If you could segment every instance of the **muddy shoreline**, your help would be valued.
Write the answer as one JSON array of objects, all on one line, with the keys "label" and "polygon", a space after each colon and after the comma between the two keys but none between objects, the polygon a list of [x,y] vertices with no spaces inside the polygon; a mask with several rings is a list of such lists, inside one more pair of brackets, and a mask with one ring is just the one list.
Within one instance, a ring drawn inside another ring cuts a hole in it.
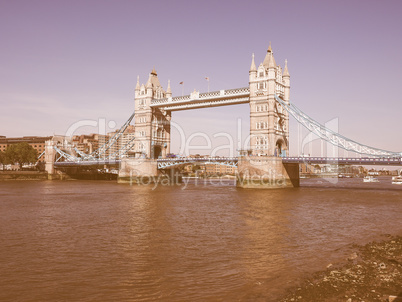
[{"label": "muddy shoreline", "polygon": [[380,241],[374,241],[362,246],[354,245],[353,251],[345,260],[340,263],[328,263],[326,270],[321,271],[314,274],[309,278],[301,282],[300,285],[287,291],[288,293],[278,301],[286,302],[303,301],[309,302],[316,301],[343,301],[347,302],[360,301],[387,301],[398,302],[402,301],[402,235],[396,236],[386,235],[387,239]]}]

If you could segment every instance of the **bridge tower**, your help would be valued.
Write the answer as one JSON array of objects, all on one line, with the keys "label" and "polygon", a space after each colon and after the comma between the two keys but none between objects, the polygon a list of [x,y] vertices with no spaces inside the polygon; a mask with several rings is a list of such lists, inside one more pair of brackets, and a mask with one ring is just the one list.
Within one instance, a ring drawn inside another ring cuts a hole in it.
[{"label": "bridge tower", "polygon": [[48,174],[50,180],[51,178],[51,176],[55,174],[54,162],[55,162],[56,151],[55,151],[54,147],[56,144],[57,143],[53,140],[49,140],[45,142],[45,170]]},{"label": "bridge tower", "polygon": [[262,64],[256,67],[253,53],[251,65],[249,72],[250,130],[250,142],[251,156],[245,157],[239,157],[237,186],[245,188],[272,188],[295,187],[299,186],[299,171],[298,164],[283,164],[281,156],[287,156],[289,152],[289,117],[288,113],[275,99],[276,95],[289,104],[290,94],[290,77],[286,60],[284,70],[280,66],[276,64],[271,46],[270,44]]},{"label": "bridge tower", "polygon": [[165,157],[170,151],[170,127],[171,113],[172,112],[157,108],[151,108],[151,99],[159,99],[168,98],[172,96],[170,85],[169,81],[167,91],[163,89],[159,81],[155,68],[154,67],[149,76],[147,83],[140,85],[138,76],[135,91],[135,114],[134,118],[135,122],[135,141],[134,150],[138,157],[143,157],[151,159],[155,159],[160,156]]},{"label": "bridge tower", "polygon": [[249,73],[250,101],[250,137],[251,135],[250,146],[252,155],[267,156],[287,156],[289,147],[289,117],[288,113],[275,99],[276,94],[286,102],[289,102],[290,92],[290,78],[286,60],[284,70],[280,66],[276,64],[271,46],[270,44],[264,60],[258,67],[256,67],[253,53],[252,61]]}]

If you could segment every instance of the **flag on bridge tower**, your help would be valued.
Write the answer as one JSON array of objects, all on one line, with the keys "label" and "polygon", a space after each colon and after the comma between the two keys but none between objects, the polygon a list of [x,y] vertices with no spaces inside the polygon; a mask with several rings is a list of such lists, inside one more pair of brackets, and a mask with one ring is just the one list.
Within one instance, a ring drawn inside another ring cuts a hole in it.
[{"label": "flag on bridge tower", "polygon": [[210,88],[209,83],[209,79],[210,81],[209,77],[205,77],[206,81],[207,79],[208,84],[208,94],[210,89],[209,88]]},{"label": "flag on bridge tower", "polygon": [[184,93],[184,82],[183,81],[178,84],[182,85],[182,97]]}]

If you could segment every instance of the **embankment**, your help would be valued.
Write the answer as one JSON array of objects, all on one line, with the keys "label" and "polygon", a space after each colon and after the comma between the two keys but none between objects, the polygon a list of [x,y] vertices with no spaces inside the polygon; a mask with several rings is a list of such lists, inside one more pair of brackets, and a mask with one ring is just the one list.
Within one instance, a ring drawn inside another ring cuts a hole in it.
[{"label": "embankment", "polygon": [[47,173],[45,172],[31,171],[0,171],[0,181],[13,180],[47,180]]}]

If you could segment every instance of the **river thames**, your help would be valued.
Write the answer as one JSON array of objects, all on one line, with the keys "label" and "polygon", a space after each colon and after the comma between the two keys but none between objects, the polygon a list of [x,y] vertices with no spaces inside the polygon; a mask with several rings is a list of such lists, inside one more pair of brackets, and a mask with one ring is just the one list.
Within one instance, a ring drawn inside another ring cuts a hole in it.
[{"label": "river thames", "polygon": [[324,269],[328,264],[346,259],[354,243],[364,244],[388,234],[397,235],[402,233],[402,186],[390,185],[390,178],[381,178],[379,183],[362,183],[362,179],[341,179],[336,185],[323,180],[302,180],[302,187],[293,189],[253,190],[235,188],[230,181],[205,185],[193,181],[182,191],[183,186],[159,186],[154,191],[152,186],[124,185],[109,181],[0,181],[0,301],[244,301],[275,301],[289,289],[313,272]]}]

